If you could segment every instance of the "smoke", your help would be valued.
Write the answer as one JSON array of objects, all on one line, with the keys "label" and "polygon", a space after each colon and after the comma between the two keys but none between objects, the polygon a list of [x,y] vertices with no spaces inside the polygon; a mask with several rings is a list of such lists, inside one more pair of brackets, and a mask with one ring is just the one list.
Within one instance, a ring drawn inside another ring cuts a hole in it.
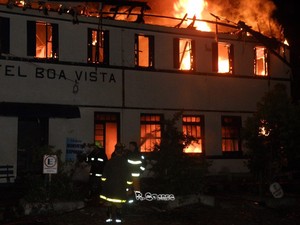
[{"label": "smoke", "polygon": [[[281,27],[277,21],[273,18],[273,14],[276,9],[276,7],[272,0],[253,0],[249,1],[243,0],[206,0],[207,5],[202,14],[202,19],[207,20],[215,20],[211,13],[217,16],[221,19],[219,22],[229,23],[233,25],[240,21],[244,21],[247,25],[253,27],[251,28],[262,33],[268,36],[279,38],[281,37]],[[174,16],[174,3],[181,1],[179,0],[148,0],[148,5],[152,8],[148,13],[161,15],[166,16]],[[186,0],[180,0],[183,1],[188,1]]]}]

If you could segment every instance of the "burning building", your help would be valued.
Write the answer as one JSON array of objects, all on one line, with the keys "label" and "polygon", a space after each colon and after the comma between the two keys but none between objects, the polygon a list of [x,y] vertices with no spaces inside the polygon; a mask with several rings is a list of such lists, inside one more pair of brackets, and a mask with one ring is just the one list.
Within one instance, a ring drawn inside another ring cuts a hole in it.
[{"label": "burning building", "polygon": [[164,118],[170,118],[178,111],[184,112],[179,127],[184,133],[194,135],[199,141],[185,150],[186,154],[203,155],[213,161],[210,172],[215,173],[225,170],[232,172],[247,172],[244,161],[241,131],[244,120],[256,110],[256,104],[266,92],[279,82],[290,88],[291,77],[288,46],[274,38],[270,38],[257,31],[242,21],[235,23],[224,23],[218,15],[211,13],[213,20],[205,20],[182,11],[182,5],[173,6],[182,13],[171,17],[148,13],[151,8],[146,1],[104,1],[92,2],[17,1],[1,0],[0,11],[0,126],[2,130],[0,145],[0,164],[13,165],[15,177],[30,167],[29,155],[32,148],[42,145],[50,145],[62,150],[64,158],[71,161],[82,151],[81,144],[96,142],[103,147],[110,158],[116,142],[142,141],[141,151],[150,154],[155,144],[160,142],[161,135],[160,130]]}]

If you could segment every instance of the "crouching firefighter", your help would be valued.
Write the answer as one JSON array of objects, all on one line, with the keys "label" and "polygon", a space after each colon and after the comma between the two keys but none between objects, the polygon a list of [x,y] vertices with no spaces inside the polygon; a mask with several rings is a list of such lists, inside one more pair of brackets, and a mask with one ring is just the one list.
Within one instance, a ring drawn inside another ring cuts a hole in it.
[{"label": "crouching firefighter", "polygon": [[106,163],[108,159],[106,154],[104,148],[100,148],[99,146],[95,144],[96,145],[92,145],[92,151],[88,155],[85,161],[91,165],[89,176],[89,188],[90,186],[89,194],[89,198],[98,197],[101,190],[101,179],[105,163]]},{"label": "crouching firefighter", "polygon": [[127,201],[127,192],[132,184],[130,172],[126,159],[124,155],[123,145],[116,143],[115,148],[112,158],[108,160],[104,168],[103,175],[101,179],[102,181],[102,191],[100,195],[100,198],[106,201],[107,211],[107,217],[106,222],[109,223],[115,222],[116,223],[122,223],[122,215],[121,210],[123,206]]},{"label": "crouching firefighter", "polygon": [[127,162],[129,166],[132,179],[133,183],[130,197],[129,198],[128,203],[133,203],[135,198],[133,197],[135,196],[134,193],[136,191],[140,191],[140,178],[141,174],[145,169],[144,165],[145,161],[144,160],[144,156],[142,155],[141,154],[138,147],[137,142],[133,141],[132,140],[129,144],[127,152]]}]

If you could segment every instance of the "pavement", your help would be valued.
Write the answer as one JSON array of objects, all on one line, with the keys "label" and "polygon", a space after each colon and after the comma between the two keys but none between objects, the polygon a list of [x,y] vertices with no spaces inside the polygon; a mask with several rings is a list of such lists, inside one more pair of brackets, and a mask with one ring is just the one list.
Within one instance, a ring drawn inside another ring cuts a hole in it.
[{"label": "pavement", "polygon": [[[155,201],[149,202],[138,202],[134,205],[123,207],[123,225],[198,225],[289,225],[300,225],[300,196],[286,196],[280,200],[271,198],[272,196],[264,201],[258,201],[255,196],[243,195],[223,195],[215,196],[215,202],[214,206],[210,206],[199,203],[192,204],[170,209],[166,209],[163,205]],[[65,212],[48,213],[43,215],[32,215],[4,221],[0,224],[11,225],[97,225],[105,224],[106,214],[106,206],[96,199],[93,201],[88,202],[81,208]]]}]

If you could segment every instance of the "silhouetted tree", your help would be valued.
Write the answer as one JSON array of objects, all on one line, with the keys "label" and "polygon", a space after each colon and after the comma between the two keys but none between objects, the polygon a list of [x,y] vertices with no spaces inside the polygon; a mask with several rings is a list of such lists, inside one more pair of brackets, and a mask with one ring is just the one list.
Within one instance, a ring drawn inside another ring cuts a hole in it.
[{"label": "silhouetted tree", "polygon": [[265,94],[261,101],[257,105],[257,111],[250,117],[246,120],[244,128],[244,134],[245,144],[248,150],[245,154],[249,157],[246,165],[259,181],[260,185],[260,194],[263,194],[265,184],[269,184],[275,181],[278,175],[283,171],[299,169],[298,163],[300,158],[300,116],[299,105],[292,102],[291,99],[287,93],[286,86],[279,84],[274,86],[274,88]]},{"label": "silhouetted tree", "polygon": [[161,188],[162,191],[175,194],[183,194],[200,193],[203,191],[204,181],[204,175],[206,174],[209,164],[203,156],[184,153],[184,149],[189,146],[193,142],[199,141],[193,136],[185,134],[181,131],[178,130],[177,121],[181,119],[182,113],[176,113],[172,119],[164,120],[161,132],[161,140],[160,144],[156,145],[153,154],[156,162],[153,166],[153,170],[157,176],[156,185]]}]

